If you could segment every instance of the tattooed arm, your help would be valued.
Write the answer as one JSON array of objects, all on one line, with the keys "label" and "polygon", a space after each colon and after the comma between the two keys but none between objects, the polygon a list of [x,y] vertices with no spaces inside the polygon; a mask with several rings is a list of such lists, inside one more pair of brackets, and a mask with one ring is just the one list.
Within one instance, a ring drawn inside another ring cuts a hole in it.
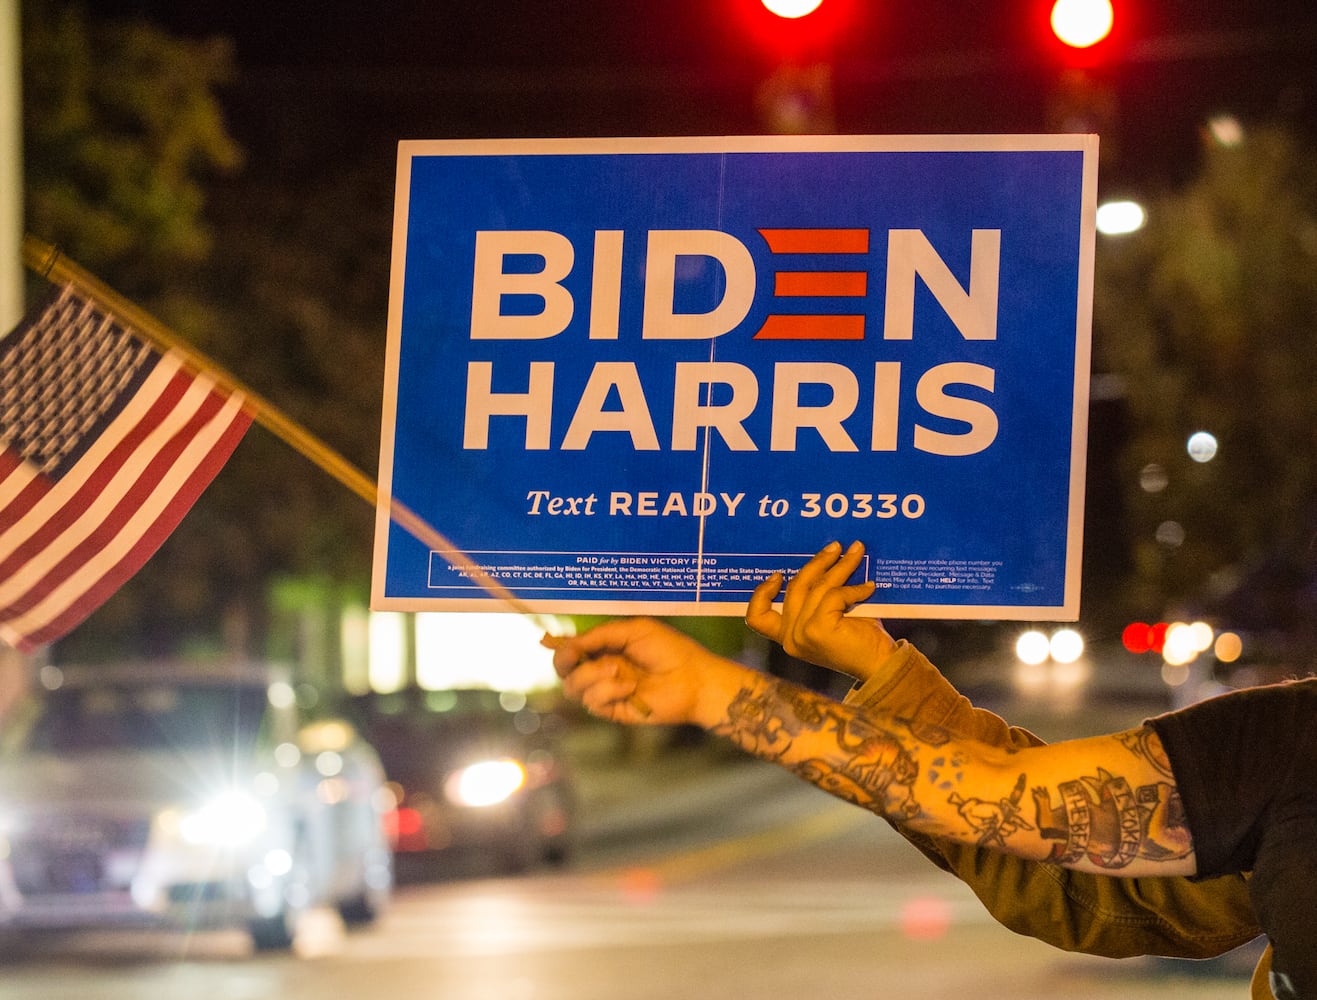
[{"label": "tattooed arm", "polygon": [[1150,729],[1017,750],[998,748],[839,702],[717,656],[689,638],[653,620],[629,619],[606,623],[576,638],[548,640],[566,692],[595,714],[621,722],[693,723],[724,736],[752,755],[780,764],[826,791],[921,832],[1035,860],[1052,861],[1070,868],[1125,876],[1194,874],[1194,858],[1171,772]]},{"label": "tattooed arm", "polygon": [[952,737],[944,731],[847,706],[785,682],[748,672],[721,720],[709,727],[758,757],[776,762],[830,793],[924,833],[1077,870],[1125,876],[1194,874],[1194,855],[1170,768],[1154,732],[1146,729],[1013,751]]}]

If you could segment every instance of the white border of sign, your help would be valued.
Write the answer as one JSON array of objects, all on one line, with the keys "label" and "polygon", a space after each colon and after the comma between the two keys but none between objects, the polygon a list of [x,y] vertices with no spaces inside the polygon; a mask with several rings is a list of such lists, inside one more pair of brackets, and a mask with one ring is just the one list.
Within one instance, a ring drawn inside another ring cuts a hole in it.
[{"label": "white border of sign", "polygon": [[1077,620],[1079,608],[1088,418],[1093,282],[1096,225],[1098,136],[1081,134],[993,135],[939,135],[842,136],[830,135],[631,138],[412,140],[399,142],[381,436],[371,608],[394,611],[516,611],[540,613],[732,616],[744,613],[745,602],[663,602],[626,600],[518,600],[514,607],[503,598],[387,597],[383,591],[387,563],[398,382],[401,348],[411,159],[415,157],[468,156],[520,156],[566,154],[1013,151],[1024,152],[1075,151],[1083,154],[1070,480],[1070,495],[1065,562],[1064,599],[1060,606],[896,604],[869,603],[855,608],[855,614],[877,617],[937,619]]}]

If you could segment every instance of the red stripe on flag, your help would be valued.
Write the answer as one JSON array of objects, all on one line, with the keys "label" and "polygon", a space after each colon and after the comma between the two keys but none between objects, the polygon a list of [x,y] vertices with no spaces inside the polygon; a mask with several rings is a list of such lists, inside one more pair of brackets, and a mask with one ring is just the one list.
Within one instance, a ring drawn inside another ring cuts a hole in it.
[{"label": "red stripe on flag", "polygon": [[0,483],[20,467],[24,464],[22,457],[18,452],[5,448],[0,450]]},{"label": "red stripe on flag", "polygon": [[132,517],[171,470],[185,448],[225,404],[225,398],[212,392],[205,397],[183,425],[148,459],[140,474],[89,534],[64,556],[43,571],[31,566],[26,572],[43,572],[25,594],[7,606],[0,607],[0,615],[8,617],[20,615],[31,609],[78,570],[95,561],[104,547],[112,542],[127,526]]},{"label": "red stripe on flag", "polygon": [[252,417],[244,411],[238,411],[233,421],[161,514],[134,546],[117,564],[109,568],[104,575],[64,612],[44,626],[28,634],[20,648],[29,649],[56,640],[81,623],[142,567],[154,554],[176,527],[228,459],[250,425]]},{"label": "red stripe on flag", "polygon": [[[22,512],[30,508],[49,492],[51,485],[46,477],[36,474],[14,494],[10,502],[0,508],[0,532],[17,522]],[[24,468],[26,464],[19,452],[8,449],[0,449],[0,485]],[[11,511],[19,512],[11,516]]]},{"label": "red stripe on flag", "polygon": [[[96,502],[101,493],[115,475],[134,455],[144,440],[167,419],[194,380],[190,374],[179,370],[171,379],[159,396],[124,437],[86,477],[83,483],[71,497],[5,559],[0,562],[0,580],[9,578],[38,554]],[[15,522],[33,505],[29,503],[13,517]],[[18,501],[5,509],[6,519]],[[76,475],[80,470],[76,467],[69,475]]]},{"label": "red stripe on flag", "polygon": [[769,315],[753,339],[759,340],[863,340],[865,316],[858,315]]},{"label": "red stripe on flag", "polygon": [[867,294],[867,272],[810,272],[780,271],[775,274],[774,294],[779,297],[806,297],[829,296],[862,297]]},{"label": "red stripe on flag", "polygon": [[791,229],[759,229],[760,233],[773,253],[867,253],[869,249],[869,229],[815,229],[795,228]]}]

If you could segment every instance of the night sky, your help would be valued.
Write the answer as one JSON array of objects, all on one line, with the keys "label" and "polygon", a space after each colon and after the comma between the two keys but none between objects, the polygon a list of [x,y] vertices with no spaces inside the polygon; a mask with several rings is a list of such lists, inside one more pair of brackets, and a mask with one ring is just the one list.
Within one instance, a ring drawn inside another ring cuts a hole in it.
[{"label": "night sky", "polygon": [[[387,231],[398,140],[491,137],[733,135],[772,131],[755,99],[782,65],[826,65],[831,76],[832,131],[848,134],[1027,133],[1069,131],[1077,109],[1101,135],[1100,194],[1141,196],[1195,175],[1205,122],[1213,115],[1234,114],[1244,122],[1287,121],[1317,139],[1317,5],[1305,0],[1116,0],[1116,29],[1091,58],[1077,59],[1050,36],[1047,0],[832,0],[795,33],[766,13],[757,0],[389,0],[229,0],[219,3],[166,0],[86,0],[93,16],[143,18],[184,36],[231,38],[236,76],[221,92],[231,131],[246,152],[243,170],[218,188],[216,202],[241,223],[255,226],[245,192],[262,192],[251,204],[269,205],[272,190],[308,202],[332,199],[359,220],[380,216],[378,246],[360,248],[365,280],[387,289]],[[1091,416],[1089,512],[1101,521],[1089,525],[1086,570],[1109,575],[1119,554],[1116,479],[1110,472],[1120,422],[1099,408]]]},{"label": "night sky", "polygon": [[[1048,0],[985,3],[966,0],[829,0],[795,31],[765,12],[757,0],[443,0],[396,0],[386,3],[230,0],[222,4],[181,4],[171,0],[94,0],[94,14],[141,16],[185,35],[231,37],[240,75],[225,97],[238,138],[257,150],[304,142],[342,155],[391,158],[391,145],[400,138],[761,133],[770,129],[754,103],[758,88],[782,63],[826,64],[832,75],[833,130],[845,133],[947,133],[1059,131],[1075,107],[1060,101],[1068,57],[1047,29]],[[1172,181],[1189,174],[1202,125],[1213,113],[1230,112],[1245,118],[1317,122],[1317,10],[1310,1],[1116,0],[1116,29],[1086,67],[1079,111],[1098,115],[1104,146],[1103,176],[1111,184]]]}]

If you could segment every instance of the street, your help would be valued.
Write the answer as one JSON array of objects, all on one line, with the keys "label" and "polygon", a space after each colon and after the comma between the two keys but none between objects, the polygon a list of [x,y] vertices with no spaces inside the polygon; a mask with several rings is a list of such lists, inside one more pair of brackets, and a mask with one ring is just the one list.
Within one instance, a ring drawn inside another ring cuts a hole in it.
[{"label": "street", "polygon": [[756,829],[747,829],[741,817],[711,815],[700,841],[662,839],[585,853],[574,867],[519,878],[473,877],[404,882],[387,916],[373,929],[347,933],[328,914],[310,913],[303,923],[294,954],[253,954],[241,933],[94,932],[3,941],[1,995],[6,1000],[136,1000],[148,996],[243,1000],[422,996],[458,1000],[696,1000],[759,996],[854,998],[881,996],[1017,1000],[1022,997],[1064,997],[1082,1000],[1159,1000],[1169,994],[1206,1000],[1246,997],[1248,972],[1175,971],[1149,960],[1112,961],[1066,954],[1008,932],[991,921],[963,885],[933,868],[880,822],[777,772],[752,771],[757,801],[772,805]]}]

